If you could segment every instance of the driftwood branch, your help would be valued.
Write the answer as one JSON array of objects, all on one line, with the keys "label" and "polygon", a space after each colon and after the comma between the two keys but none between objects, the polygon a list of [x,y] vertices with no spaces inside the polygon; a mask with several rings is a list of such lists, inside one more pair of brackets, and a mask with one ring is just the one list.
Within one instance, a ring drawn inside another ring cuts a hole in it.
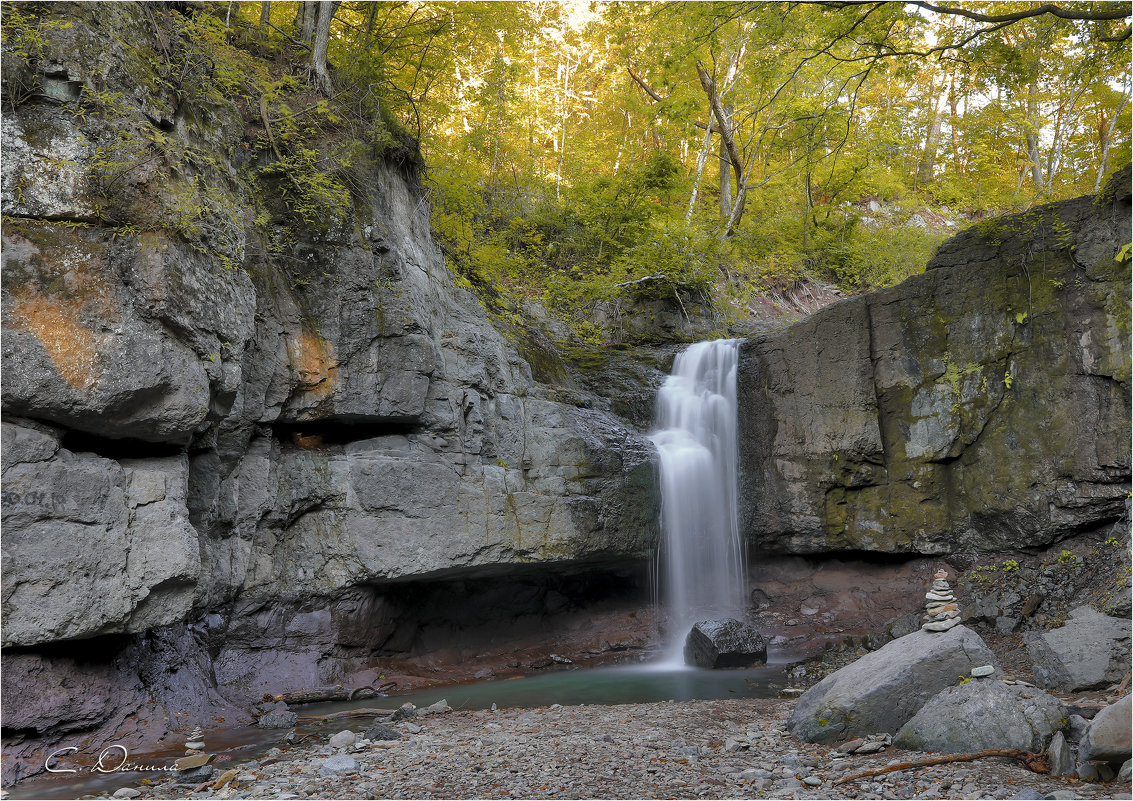
[{"label": "driftwood branch", "polygon": [[958,762],[969,762],[991,757],[1003,757],[1017,760],[1035,773],[1049,773],[1050,769],[1045,754],[1029,752],[1018,749],[986,749],[981,751],[969,753],[947,754],[899,763],[865,771],[838,779],[832,783],[837,785],[898,771]]},{"label": "driftwood branch", "polygon": [[395,711],[391,709],[375,708],[359,708],[355,709],[347,710],[321,715],[302,716],[299,720],[306,721],[312,721],[316,720],[325,721],[343,718],[391,716]]}]

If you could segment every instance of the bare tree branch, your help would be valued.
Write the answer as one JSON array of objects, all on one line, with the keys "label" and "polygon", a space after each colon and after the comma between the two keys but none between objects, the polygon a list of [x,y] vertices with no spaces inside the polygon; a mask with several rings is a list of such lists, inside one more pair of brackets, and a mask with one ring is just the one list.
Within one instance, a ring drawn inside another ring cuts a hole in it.
[{"label": "bare tree branch", "polygon": [[912,0],[912,4],[933,12],[957,15],[978,21],[994,23],[1005,22],[1015,22],[1045,14],[1049,14],[1058,18],[1070,20],[1101,21],[1125,19],[1133,14],[1128,8],[1108,11],[1097,10],[1077,11],[1063,8],[1054,4],[1048,3],[1034,8],[1006,14],[990,15],[958,8],[939,6],[923,0]]}]

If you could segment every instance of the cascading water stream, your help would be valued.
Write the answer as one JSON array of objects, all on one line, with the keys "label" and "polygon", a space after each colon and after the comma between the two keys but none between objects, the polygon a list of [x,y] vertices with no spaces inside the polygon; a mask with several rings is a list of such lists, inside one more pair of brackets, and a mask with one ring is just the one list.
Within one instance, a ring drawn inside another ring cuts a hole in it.
[{"label": "cascading water stream", "polygon": [[694,344],[676,357],[673,370],[659,392],[657,402],[657,431],[650,437],[659,450],[662,506],[661,518],[662,538],[659,557],[659,595],[670,622],[667,664],[683,664],[682,648],[685,636],[695,621],[728,617],[744,618],[746,553],[738,527],[736,438],[737,420],[736,383],[739,340],[718,340]]}]

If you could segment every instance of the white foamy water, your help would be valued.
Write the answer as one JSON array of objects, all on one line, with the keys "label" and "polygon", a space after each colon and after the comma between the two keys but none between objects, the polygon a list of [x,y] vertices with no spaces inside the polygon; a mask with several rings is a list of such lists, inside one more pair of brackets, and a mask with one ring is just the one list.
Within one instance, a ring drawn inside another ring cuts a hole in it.
[{"label": "white foamy water", "polygon": [[676,357],[672,373],[659,391],[657,402],[657,432],[650,437],[659,450],[662,503],[661,521],[662,535],[658,573],[659,595],[670,622],[667,662],[683,664],[683,641],[696,620],[726,617],[745,618],[745,548],[740,536],[737,515],[736,381],[739,340],[718,340],[694,344]]}]

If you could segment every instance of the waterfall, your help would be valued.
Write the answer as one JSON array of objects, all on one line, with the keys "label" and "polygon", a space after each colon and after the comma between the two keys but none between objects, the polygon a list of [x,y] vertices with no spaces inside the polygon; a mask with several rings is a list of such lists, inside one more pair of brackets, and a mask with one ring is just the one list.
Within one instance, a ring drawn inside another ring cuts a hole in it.
[{"label": "waterfall", "polygon": [[739,533],[737,510],[737,416],[736,383],[739,340],[718,340],[694,344],[677,356],[672,371],[659,392],[657,402],[657,431],[650,437],[659,450],[662,507],[661,516],[662,537],[658,569],[659,596],[669,618],[670,631],[667,652],[670,661],[683,664],[682,649],[685,636],[696,620],[727,617],[745,618],[745,548]]}]

